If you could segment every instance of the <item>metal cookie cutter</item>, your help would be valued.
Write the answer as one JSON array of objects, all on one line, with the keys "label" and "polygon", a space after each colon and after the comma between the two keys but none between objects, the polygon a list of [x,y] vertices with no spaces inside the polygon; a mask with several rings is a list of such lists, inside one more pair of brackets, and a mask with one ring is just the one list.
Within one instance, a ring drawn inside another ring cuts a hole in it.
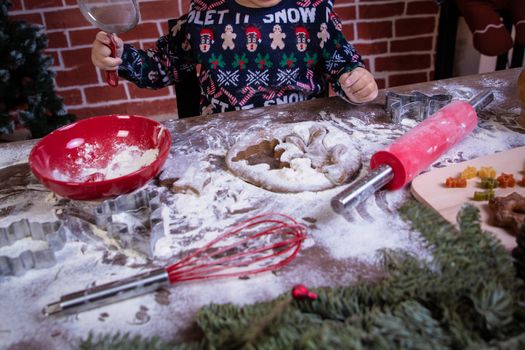
[{"label": "metal cookie cutter", "polygon": [[115,239],[120,242],[123,248],[136,250],[152,258],[154,254],[155,244],[165,233],[163,215],[164,206],[160,203],[160,194],[156,191],[150,191],[145,190],[126,195],[122,195],[114,199],[105,201],[95,208],[96,223],[98,227],[106,231],[109,237]]},{"label": "metal cookie cutter", "polygon": [[25,238],[47,242],[48,248],[41,250],[25,250],[16,257],[0,256],[0,276],[5,276],[9,275],[18,276],[23,275],[27,270],[34,269],[39,269],[51,267],[56,264],[56,259],[55,252],[60,250],[64,247],[66,240],[66,229],[61,221],[45,222],[41,223],[35,222],[31,222],[27,219],[23,219],[12,223],[6,227],[0,227],[0,247],[10,246],[15,242]]},{"label": "metal cookie cutter", "polygon": [[409,94],[403,94],[390,92],[386,92],[385,110],[388,115],[390,115],[394,123],[400,123],[403,118],[412,118],[421,121],[433,114],[438,110],[451,102],[453,96],[445,94],[427,95],[416,91]]}]

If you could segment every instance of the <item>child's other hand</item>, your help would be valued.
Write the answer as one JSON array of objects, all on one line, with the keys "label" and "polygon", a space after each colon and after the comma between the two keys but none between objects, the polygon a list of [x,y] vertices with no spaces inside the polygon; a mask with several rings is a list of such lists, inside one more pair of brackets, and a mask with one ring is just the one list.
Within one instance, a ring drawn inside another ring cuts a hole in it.
[{"label": "child's other hand", "polygon": [[101,31],[96,34],[96,38],[92,45],[91,58],[94,65],[99,68],[103,70],[116,70],[122,62],[121,56],[123,51],[123,41],[118,37],[114,34],[111,34],[116,47],[116,58],[111,58],[111,50],[108,45],[110,44],[110,34]]},{"label": "child's other hand", "polygon": [[359,103],[369,102],[376,98],[378,94],[378,88],[374,78],[370,72],[363,68],[359,67],[340,76],[339,82],[348,99],[352,102]]}]

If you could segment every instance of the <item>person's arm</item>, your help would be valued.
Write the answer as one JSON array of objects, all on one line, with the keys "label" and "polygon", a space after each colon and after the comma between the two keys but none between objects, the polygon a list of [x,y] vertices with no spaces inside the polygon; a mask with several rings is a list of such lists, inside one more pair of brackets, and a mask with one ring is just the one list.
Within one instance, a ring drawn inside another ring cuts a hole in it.
[{"label": "person's arm", "polygon": [[377,97],[378,90],[375,80],[370,72],[366,69],[361,57],[350,43],[346,39],[341,31],[341,23],[336,14],[332,12],[326,24],[327,32],[329,36],[328,40],[324,43],[323,51],[323,55],[325,59],[325,69],[331,77],[332,86],[335,92],[342,98],[351,103],[362,103],[371,101]]},{"label": "person's arm", "polygon": [[186,38],[185,29],[185,16],[175,20],[169,20],[169,30],[168,34],[159,38],[154,49],[142,50],[137,49],[128,44],[124,44],[122,56],[122,62],[119,66],[118,72],[120,76],[128,80],[140,87],[156,89],[171,85],[178,81],[182,80],[185,74],[195,74],[195,67],[191,60],[190,53],[182,48],[185,43]]}]

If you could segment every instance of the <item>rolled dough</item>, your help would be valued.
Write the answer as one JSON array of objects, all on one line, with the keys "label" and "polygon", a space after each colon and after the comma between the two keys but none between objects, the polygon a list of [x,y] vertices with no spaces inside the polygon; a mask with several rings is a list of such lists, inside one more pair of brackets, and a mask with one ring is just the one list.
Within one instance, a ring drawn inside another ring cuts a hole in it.
[{"label": "rolled dough", "polygon": [[278,126],[269,130],[263,130],[253,133],[244,135],[230,148],[226,156],[226,162],[230,171],[247,182],[274,192],[290,193],[325,190],[348,182],[356,176],[362,164],[360,153],[349,135],[340,130],[325,123],[313,122],[302,122]]}]

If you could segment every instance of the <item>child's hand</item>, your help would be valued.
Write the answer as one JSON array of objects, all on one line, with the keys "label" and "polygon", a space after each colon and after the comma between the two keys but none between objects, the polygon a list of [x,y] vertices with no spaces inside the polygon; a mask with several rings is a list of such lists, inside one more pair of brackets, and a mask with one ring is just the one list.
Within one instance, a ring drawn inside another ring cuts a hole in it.
[{"label": "child's hand", "polygon": [[371,101],[377,97],[378,93],[378,88],[374,78],[370,72],[363,68],[359,67],[340,76],[339,82],[348,99],[352,102],[357,103],[362,103]]},{"label": "child's hand", "polygon": [[121,56],[123,51],[123,41],[114,34],[111,34],[116,47],[116,58],[111,58],[111,50],[108,45],[110,44],[110,34],[103,32],[99,32],[96,34],[96,38],[92,45],[91,58],[94,65],[99,68],[103,70],[116,70],[122,62]]}]

